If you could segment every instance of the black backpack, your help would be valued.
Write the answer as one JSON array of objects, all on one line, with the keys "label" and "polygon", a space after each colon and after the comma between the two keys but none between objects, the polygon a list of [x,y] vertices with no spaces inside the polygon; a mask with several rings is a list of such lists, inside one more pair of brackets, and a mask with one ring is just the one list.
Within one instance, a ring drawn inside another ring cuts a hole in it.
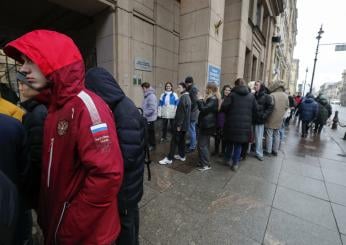
[{"label": "black backpack", "polygon": [[147,128],[148,123],[146,118],[145,118],[143,114],[143,110],[142,108],[138,108],[138,109],[140,113],[142,122],[143,122],[145,134],[144,136],[145,146],[145,164],[147,165],[148,175],[148,181],[152,180],[151,179],[151,176],[150,165],[152,161],[150,157],[149,145],[148,140],[148,126]]}]

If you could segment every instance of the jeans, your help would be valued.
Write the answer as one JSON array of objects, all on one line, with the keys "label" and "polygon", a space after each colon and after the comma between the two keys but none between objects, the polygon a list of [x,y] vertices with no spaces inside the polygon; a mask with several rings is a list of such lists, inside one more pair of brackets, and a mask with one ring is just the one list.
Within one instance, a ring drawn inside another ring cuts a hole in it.
[{"label": "jeans", "polygon": [[232,157],[233,165],[238,165],[239,163],[242,150],[242,144],[236,143],[234,143],[233,146],[233,155]]},{"label": "jeans", "polygon": [[178,147],[178,153],[181,158],[185,157],[185,138],[186,132],[184,131],[175,131],[175,132],[172,137],[172,139],[170,145],[170,151],[167,158],[170,160],[174,160],[173,159],[177,145]]},{"label": "jeans", "polygon": [[259,124],[255,125],[255,138],[256,152],[256,156],[261,157],[263,157],[263,144],[264,128],[264,124]]},{"label": "jeans", "polygon": [[210,135],[202,134],[200,131],[198,138],[198,146],[199,162],[202,167],[206,166],[210,166],[210,155],[209,151],[210,141]]},{"label": "jeans", "polygon": [[188,147],[192,150],[196,149],[196,143],[197,145],[196,138],[196,121],[190,121],[189,129],[190,141],[190,147]]},{"label": "jeans", "polygon": [[268,128],[265,130],[266,136],[266,150],[268,153],[272,153],[273,152],[277,153],[280,145],[280,136],[279,129],[272,129]]},{"label": "jeans", "polygon": [[136,207],[125,209],[127,210],[119,210],[120,216],[121,227],[121,231],[117,239],[116,244],[117,245],[139,245],[138,235],[139,233],[139,212],[138,205],[136,205]]},{"label": "jeans", "polygon": [[172,119],[162,118],[162,134],[161,138],[166,139],[167,135],[168,124],[169,124],[169,128],[172,135],[174,133],[172,132],[174,119]]},{"label": "jeans", "polygon": [[149,146],[155,147],[156,146],[155,133],[155,121],[151,121],[153,122],[148,122],[148,140]]}]

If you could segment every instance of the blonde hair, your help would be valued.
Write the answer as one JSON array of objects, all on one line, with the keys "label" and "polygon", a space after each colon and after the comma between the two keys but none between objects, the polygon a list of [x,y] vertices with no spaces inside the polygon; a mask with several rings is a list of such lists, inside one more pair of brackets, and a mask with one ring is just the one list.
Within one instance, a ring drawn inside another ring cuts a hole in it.
[{"label": "blonde hair", "polygon": [[219,88],[216,83],[212,82],[209,82],[206,87],[207,92],[206,94],[206,98],[208,98],[214,95],[216,96],[220,103],[221,99],[221,94],[219,90]]}]

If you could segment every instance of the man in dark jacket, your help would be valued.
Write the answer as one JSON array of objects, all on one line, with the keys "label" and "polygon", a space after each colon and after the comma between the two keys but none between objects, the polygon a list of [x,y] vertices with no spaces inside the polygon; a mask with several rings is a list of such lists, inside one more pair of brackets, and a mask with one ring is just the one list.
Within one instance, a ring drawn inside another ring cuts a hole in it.
[{"label": "man in dark jacket", "polygon": [[145,126],[140,114],[136,106],[124,93],[117,82],[109,72],[102,68],[92,68],[86,74],[86,78],[85,83],[87,88],[94,92],[98,95],[106,102],[113,112],[117,130],[120,147],[123,155],[124,163],[124,180],[118,195],[118,202],[121,225],[121,231],[116,243],[120,245],[135,245],[139,244],[138,238],[139,230],[139,213],[138,204],[142,197],[143,193],[143,177],[144,171],[145,153],[144,149],[145,145]]},{"label": "man in dark jacket", "polygon": [[27,144],[25,131],[20,121],[0,113],[0,169],[15,185],[18,192],[18,221],[15,230],[14,245],[24,244],[31,239],[31,230],[32,224],[31,213],[27,212],[23,196],[24,196],[24,186],[28,168],[27,153]]},{"label": "man in dark jacket", "polygon": [[191,102],[191,111],[190,120],[189,131],[190,143],[189,148],[186,152],[188,153],[193,152],[196,148],[197,144],[196,135],[196,125],[198,117],[198,108],[197,103],[198,97],[197,99],[198,90],[194,83],[193,77],[190,76],[186,77],[185,82],[187,86],[187,91],[189,94]]},{"label": "man in dark jacket", "polygon": [[[251,130],[253,118],[253,114],[256,109],[256,101],[254,95],[250,93],[245,81],[241,78],[238,78],[235,82],[235,86],[232,91],[230,95],[226,97],[221,107],[221,111],[225,112],[226,118],[224,129],[224,136],[225,140],[229,142],[233,147],[233,157],[232,155],[233,164],[230,163],[230,159],[228,160],[228,164],[231,165],[232,170],[235,171],[238,169],[242,147],[242,143],[248,143],[251,136]],[[231,151],[231,148],[226,150]]]},{"label": "man in dark jacket", "polygon": [[267,89],[264,84],[260,81],[256,81],[255,84],[255,96],[257,103],[257,109],[256,113],[254,117],[255,135],[256,154],[256,158],[261,161],[263,161],[263,143],[264,129],[264,125],[267,119],[272,112],[274,107],[274,104],[272,98],[268,93],[267,95]]},{"label": "man in dark jacket", "polygon": [[[177,108],[174,123],[173,133],[174,132],[170,145],[170,151],[167,157],[158,162],[162,165],[170,164],[173,162],[173,158],[177,160],[184,161],[186,160],[185,153],[185,136],[186,132],[189,128],[190,123],[191,103],[190,97],[188,92],[186,91],[187,87],[185,83],[181,82],[178,86],[178,89],[181,95]],[[175,155],[175,150],[178,145],[178,153],[180,154]]]},{"label": "man in dark jacket", "polygon": [[309,126],[309,124],[317,118],[318,112],[318,104],[316,103],[312,94],[308,93],[306,96],[306,97],[301,104],[300,108],[301,112],[300,113],[300,117],[302,121],[302,137],[305,138],[307,137]]},{"label": "man in dark jacket", "polygon": [[25,109],[26,113],[24,114],[22,122],[26,131],[28,140],[29,167],[29,171],[25,187],[26,191],[25,191],[27,206],[36,210],[36,212],[38,208],[38,204],[40,184],[42,157],[43,132],[44,122],[47,115],[47,110],[45,106],[41,104],[34,100],[34,97],[41,93],[35,89],[25,77],[19,77],[19,88],[21,103],[21,107]]},{"label": "man in dark jacket", "polygon": [[[40,191],[40,199],[38,220],[45,237],[45,244],[112,244],[120,233],[120,221],[118,213],[117,195],[122,182],[123,172],[123,161],[112,113],[107,105],[101,98],[85,88],[84,83],[85,74],[84,70],[85,66],[80,52],[72,39],[62,33],[46,30],[34,30],[8,43],[3,50],[7,55],[22,63],[20,70],[33,85],[41,91],[40,96],[47,101],[49,105],[48,114],[45,122],[42,155],[42,169]],[[42,96],[47,92],[51,92],[50,96]]]},{"label": "man in dark jacket", "polygon": [[314,132],[316,134],[320,134],[329,117],[331,116],[332,112],[331,106],[328,102],[327,98],[326,98],[321,94],[316,98],[316,102],[318,103],[318,113],[317,117],[315,121],[315,125]]}]

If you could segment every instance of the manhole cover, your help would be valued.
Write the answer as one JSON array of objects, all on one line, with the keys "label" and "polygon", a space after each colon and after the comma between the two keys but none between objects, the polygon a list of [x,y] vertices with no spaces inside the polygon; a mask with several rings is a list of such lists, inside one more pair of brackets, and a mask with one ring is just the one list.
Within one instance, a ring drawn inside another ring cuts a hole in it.
[{"label": "manhole cover", "polygon": [[182,163],[176,163],[178,164],[174,164],[167,166],[167,167],[180,172],[186,174],[190,173],[190,172],[196,168],[196,166],[192,164]]}]

